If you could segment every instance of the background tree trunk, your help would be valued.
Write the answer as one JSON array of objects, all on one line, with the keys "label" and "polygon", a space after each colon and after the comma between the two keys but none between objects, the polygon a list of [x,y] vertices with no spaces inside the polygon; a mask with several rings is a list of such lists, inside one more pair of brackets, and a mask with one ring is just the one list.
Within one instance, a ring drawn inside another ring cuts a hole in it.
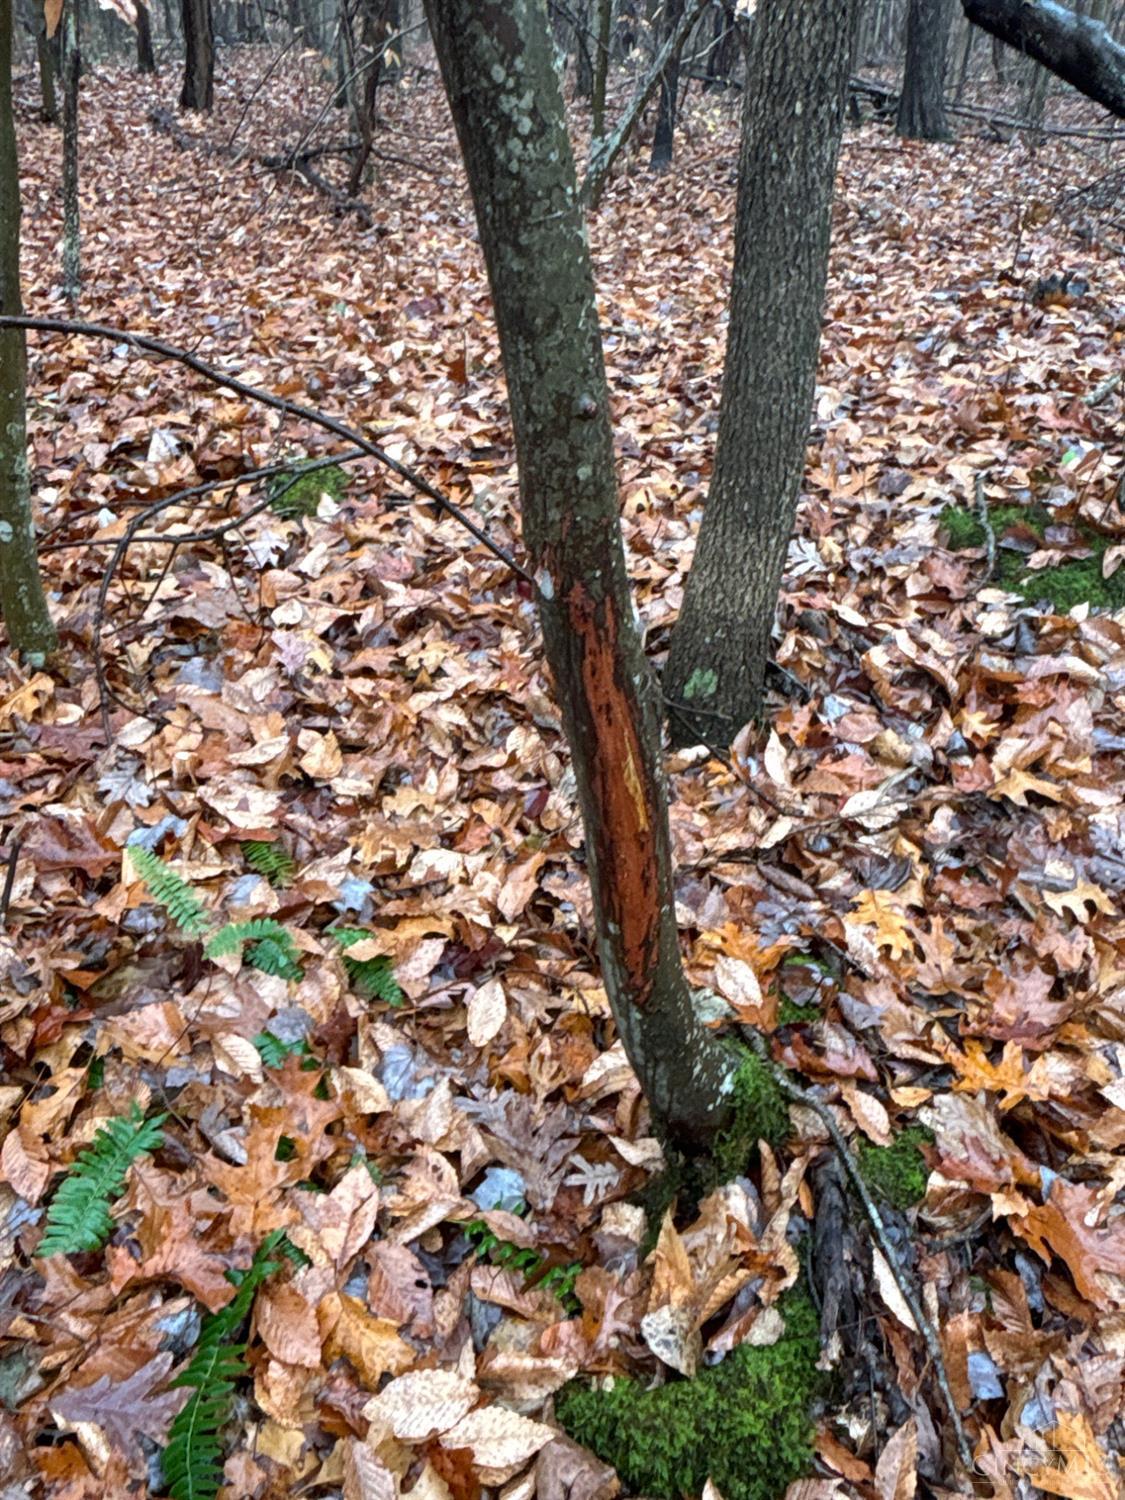
[{"label": "background tree trunk", "polygon": [[65,0],[60,27],[60,49],[63,92],[63,147],[62,180],[63,216],[62,266],[64,294],[72,305],[77,301],[81,283],[81,244],[79,182],[79,96],[81,69],[79,34],[78,0]]},{"label": "background tree trunk", "polygon": [[181,108],[209,113],[213,103],[214,39],[211,0],[182,0],[182,16],[185,50],[184,78],[180,98]]},{"label": "background tree trunk", "polygon": [[[656,123],[650,159],[650,167],[655,170],[665,170],[673,160],[676,115],[679,85],[679,62],[681,47],[674,47],[662,71],[659,87]],[[663,22],[660,34],[662,43],[674,35],[684,15],[685,0],[664,0]]]},{"label": "background tree trunk", "polygon": [[1054,0],[961,0],[966,17],[993,36],[1035,59],[1088,97],[1103,105],[1117,116],[1125,119],[1125,45],[1115,39],[1107,27],[1092,15],[1080,15]]},{"label": "background tree trunk", "polygon": [[45,17],[40,12],[36,17],[36,48],[41,94],[41,115],[44,123],[58,124],[59,116],[56,81],[58,49],[56,40],[47,36]]},{"label": "background tree trunk", "polygon": [[155,74],[157,70],[153,46],[151,22],[147,5],[144,0],[137,0],[136,40],[138,72],[142,74]]},{"label": "background tree trunk", "polygon": [[904,75],[896,123],[896,134],[902,138],[932,141],[950,140],[944,105],[944,86],[947,44],[952,15],[951,0],[909,0],[906,35],[906,51]]},{"label": "background tree trunk", "polygon": [[573,759],[585,832],[603,978],[620,1034],[656,1117],[680,1139],[703,1141],[723,1122],[730,1055],[698,1021],[682,969],[674,911],[666,802],[659,752],[659,719],[654,685],[632,615],[621,541],[611,425],[591,262],[544,0],[427,0],[426,8],[472,191],[499,330],[518,454],[523,531],[538,586],[543,634]]},{"label": "background tree trunk", "polygon": [[596,0],[596,19],[597,25],[592,98],[592,114],[591,137],[593,141],[604,136],[606,97],[612,30],[613,0]]},{"label": "background tree trunk", "polygon": [[[32,656],[45,655],[56,642],[38,571],[29,488],[26,442],[26,350],[23,330],[0,331],[0,610],[12,648]],[[12,108],[11,70],[12,56],[13,0],[0,0],[0,314],[19,315],[22,311],[19,270],[20,199],[17,150]]]},{"label": "background tree trunk", "polygon": [[836,159],[842,128],[857,0],[759,0],[751,31],[740,156],[729,330],[714,470],[694,561],[663,679],[675,741],[726,744],[759,709],[778,592],[806,456],[809,416],[816,373]]}]

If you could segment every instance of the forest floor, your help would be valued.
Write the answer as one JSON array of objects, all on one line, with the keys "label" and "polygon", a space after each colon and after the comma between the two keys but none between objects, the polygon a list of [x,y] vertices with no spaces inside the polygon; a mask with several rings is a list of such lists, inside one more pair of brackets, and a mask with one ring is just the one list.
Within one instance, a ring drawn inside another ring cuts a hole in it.
[{"label": "forest floor", "polygon": [[[61,649],[49,673],[0,666],[0,824],[14,871],[1,938],[0,1449],[9,1481],[54,1498],[161,1494],[157,1456],[187,1391],[168,1386],[268,1234],[284,1228],[290,1259],[258,1289],[244,1367],[220,1435],[230,1496],[342,1493],[439,1500],[610,1495],[613,1477],[550,1426],[553,1396],[575,1376],[690,1370],[737,1346],[776,1341],[816,1204],[821,1124],[801,1109],[751,1173],[666,1222],[651,1255],[638,1193],[662,1161],[599,982],[575,796],[528,590],[495,557],[367,458],[317,485],[309,516],[262,509],[218,540],[182,541],[266,498],[253,483],[164,510],[126,551],[99,606],[105,564],[136,507],[205,482],[340,449],[335,440],[112,342],[31,335],[33,477]],[[1117,1495],[1125,1347],[1125,614],[1051,608],[999,585],[1007,553],[1038,569],[1125,558],[1122,455],[1125,201],[1120,160],[1089,140],[904,145],[870,124],[846,134],[809,468],[789,563],[769,724],[743,732],[730,767],[697,751],[671,760],[678,913],[689,974],[829,1103],[884,1189],[889,1232],[934,1321],[985,1494]],[[258,159],[298,140],[320,110],[327,83],[308,58],[261,82],[267,54],[222,52],[214,116],[179,122],[198,144],[177,144],[148,117],[178,86],[99,67],[82,90],[82,318],[149,334],[378,437],[519,556],[515,471],[496,336],[455,145],[432,74],[389,90],[379,148],[413,163],[377,161],[370,228]],[[733,107],[696,98],[667,177],[629,160],[591,224],[619,449],[624,528],[637,604],[657,659],[676,614],[709,472],[718,410],[737,145]],[[950,1487],[954,1451],[929,1352],[888,1274],[876,1263],[841,1334],[848,1369],[822,1401],[804,1500],[851,1493],[891,1500]],[[134,1164],[105,1249],[33,1259],[53,1192],[102,1124],[133,1107],[165,1117],[161,1149]],[[58,285],[59,135],[36,121],[28,78],[20,89],[26,304],[34,314],[67,316]],[[291,931],[256,968],[252,945],[213,959],[177,928],[126,852],[127,843],[159,854],[212,924],[271,917]],[[955,551],[948,507],[976,514],[981,495],[1047,519],[1010,525]],[[921,1171],[882,1172],[876,1154],[911,1126]],[[289,856],[264,877],[253,842],[276,841]],[[343,963],[333,924],[366,934]],[[1043,301],[1037,279],[1080,277]],[[346,133],[329,110],[316,141]]]}]

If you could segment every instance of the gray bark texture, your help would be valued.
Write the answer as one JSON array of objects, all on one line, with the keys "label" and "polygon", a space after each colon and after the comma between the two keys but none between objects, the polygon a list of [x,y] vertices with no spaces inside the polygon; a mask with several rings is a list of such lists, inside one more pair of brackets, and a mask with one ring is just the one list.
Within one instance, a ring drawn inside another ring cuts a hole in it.
[{"label": "gray bark texture", "polygon": [[1125,119],[1125,47],[1095,15],[1081,15],[1054,0],[961,0],[965,16],[997,39],[1028,55],[1117,116]]},{"label": "gray bark texture", "polygon": [[[0,331],[0,611],[12,648],[32,657],[45,655],[56,642],[39,575],[29,491],[26,440],[26,348],[22,330]],[[0,313],[10,315],[22,312],[19,271],[20,198],[17,151],[12,108],[11,71],[12,49],[12,0],[0,0]]]},{"label": "gray bark texture", "polygon": [[136,39],[138,72],[142,74],[155,74],[157,70],[153,45],[151,21],[146,0],[138,0],[137,6]]},{"label": "gray bark texture", "polygon": [[81,241],[79,185],[79,98],[81,71],[78,0],[65,0],[60,30],[61,75],[63,94],[62,126],[63,142],[62,181],[63,216],[62,261],[63,290],[72,306],[78,299],[81,283]]},{"label": "gray bark texture", "polygon": [[208,113],[213,104],[214,43],[212,8],[211,0],[182,0],[181,9],[185,48],[184,75],[180,98],[181,108]]},{"label": "gray bark texture", "polygon": [[661,765],[657,695],[634,619],[625,570],[608,398],[590,255],[544,0],[426,0],[426,11],[463,154],[493,295],[518,455],[523,532],[537,584],[544,641],[572,754],[584,826],[603,978],[618,1028],[655,1117],[682,1144],[704,1143],[725,1123],[730,1055],[697,1020],[681,964],[674,910],[666,798]]},{"label": "gray bark texture", "polygon": [[896,134],[902,138],[930,141],[945,141],[951,137],[945,114],[944,89],[947,45],[952,17],[952,0],[910,0],[907,21],[905,70],[896,123]]},{"label": "gray bark texture", "polygon": [[751,29],[742,129],[729,324],[714,472],[680,618],[675,628],[663,682],[672,736],[678,743],[727,743],[759,711],[777,598],[803,470],[818,354],[837,154],[843,121],[857,0],[760,0]]}]

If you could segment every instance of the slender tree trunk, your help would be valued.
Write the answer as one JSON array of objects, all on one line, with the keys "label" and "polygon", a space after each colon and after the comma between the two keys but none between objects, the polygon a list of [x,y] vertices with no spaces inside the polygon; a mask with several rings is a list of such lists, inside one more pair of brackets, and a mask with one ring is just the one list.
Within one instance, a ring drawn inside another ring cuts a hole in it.
[{"label": "slender tree trunk", "polygon": [[591,50],[591,37],[590,32],[591,10],[589,0],[576,0],[574,6],[575,24],[573,28],[576,60],[575,94],[579,98],[592,100],[594,87],[594,61]]},{"label": "slender tree trunk", "polygon": [[952,15],[951,0],[910,0],[907,22],[905,71],[896,124],[896,134],[902,138],[941,142],[950,139],[944,104],[944,83],[947,45]]},{"label": "slender tree trunk", "polygon": [[597,33],[592,98],[592,115],[591,138],[596,141],[604,136],[607,82],[609,66],[614,0],[596,0]]},{"label": "slender tree trunk", "polygon": [[666,800],[660,761],[658,713],[653,682],[634,621],[625,572],[608,399],[590,256],[544,0],[427,0],[426,8],[472,191],[502,347],[519,464],[523,532],[538,586],[541,623],[574,765],[585,831],[603,977],[620,1034],[656,1117],[677,1137],[701,1143],[723,1122],[731,1061],[726,1051],[698,1021],[681,965],[674,911]]},{"label": "slender tree trunk", "polygon": [[153,45],[151,21],[146,0],[137,0],[136,41],[138,73],[154,75],[157,71]]},{"label": "slender tree trunk", "polygon": [[673,738],[682,743],[726,743],[759,711],[777,598],[806,455],[808,427],[817,364],[836,159],[842,129],[857,0],[759,0],[752,27],[740,155],[730,316],[714,472],[681,615],[673,634],[664,682]]},{"label": "slender tree trunk", "polygon": [[[47,607],[38,570],[30,497],[26,439],[26,350],[23,330],[0,331],[0,612],[13,648],[34,658],[45,656],[56,642]],[[22,312],[19,269],[20,194],[11,84],[13,0],[0,0],[0,313],[17,316]]]},{"label": "slender tree trunk", "polygon": [[[681,48],[675,47],[672,51],[663,69],[660,81],[656,124],[649,166],[657,171],[666,169],[672,164],[679,83],[679,62]],[[674,35],[684,15],[685,0],[664,0],[664,16],[660,40],[665,41]]]},{"label": "slender tree trunk", "polygon": [[181,108],[208,113],[213,105],[214,33],[211,0],[182,0],[181,9],[185,49],[184,77],[180,98]]},{"label": "slender tree trunk", "polygon": [[78,20],[78,0],[65,0],[60,28],[63,95],[63,151],[62,174],[63,220],[62,264],[64,294],[72,305],[78,300],[81,283],[81,246],[79,184],[79,97],[81,66]]},{"label": "slender tree trunk", "polygon": [[47,36],[45,17],[39,13],[36,18],[36,48],[41,97],[41,117],[45,123],[57,124],[59,119],[56,82],[58,48],[55,40]]},{"label": "slender tree trunk", "polygon": [[737,21],[732,4],[724,0],[716,9],[712,46],[707,59],[707,89],[711,91],[728,89],[732,83],[738,55],[738,40]]},{"label": "slender tree trunk", "polygon": [[1081,15],[1054,0],[961,0],[966,17],[996,38],[1024,53],[1118,116],[1125,119],[1125,45],[1117,41],[1106,26],[1092,15]]}]

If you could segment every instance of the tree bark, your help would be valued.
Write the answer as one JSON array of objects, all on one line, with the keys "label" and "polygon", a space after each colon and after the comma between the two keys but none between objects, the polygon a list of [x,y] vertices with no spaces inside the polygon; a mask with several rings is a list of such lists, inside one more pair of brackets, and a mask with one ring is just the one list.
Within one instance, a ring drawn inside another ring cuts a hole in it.
[{"label": "tree bark", "polygon": [[146,0],[137,0],[136,42],[138,73],[154,75],[157,71],[153,45],[151,21]]},{"label": "tree bark", "polygon": [[[26,350],[23,330],[0,330],[0,611],[12,648],[36,659],[54,647],[55,638],[39,574],[31,508],[26,439]],[[17,316],[22,311],[19,270],[20,193],[11,83],[13,0],[0,0],[0,313]]]},{"label": "tree bark", "polygon": [[36,18],[36,48],[41,97],[41,117],[45,123],[56,124],[59,119],[56,82],[57,78],[57,42],[47,36],[45,16],[38,14]]},{"label": "tree bark", "polygon": [[426,0],[426,11],[463,154],[493,295],[517,448],[524,536],[535,575],[543,634],[573,761],[584,824],[603,978],[620,1035],[657,1119],[679,1142],[704,1143],[726,1120],[731,1056],[697,1018],[683,972],[675,920],[666,800],[660,761],[658,705],[629,597],[620,531],[612,433],[591,262],[544,0]]},{"label": "tree bark", "polygon": [[[679,83],[679,63],[681,45],[673,47],[664,65],[660,78],[656,124],[650,159],[650,167],[658,171],[667,169],[672,164]],[[685,0],[664,0],[664,12],[661,39],[663,44],[674,37],[684,16]]]},{"label": "tree bark", "polygon": [[181,8],[184,36],[185,52],[184,76],[179,105],[185,109],[209,113],[213,104],[214,36],[211,0],[182,0]]},{"label": "tree bark", "polygon": [[78,0],[65,0],[59,34],[63,99],[62,114],[63,155],[62,166],[63,229],[62,250],[63,291],[72,306],[77,302],[81,284],[81,242],[79,186],[79,97],[81,70]]},{"label": "tree bark", "polygon": [[740,154],[730,315],[714,472],[681,615],[673,634],[664,682],[673,738],[680,743],[727,743],[759,710],[780,581],[805,462],[809,417],[816,374],[836,160],[843,122],[857,0],[759,0],[751,31]]},{"label": "tree bark", "polygon": [[896,134],[902,138],[929,141],[944,141],[951,138],[944,107],[944,86],[947,44],[952,17],[951,0],[910,0],[907,22],[905,70],[896,123]]},{"label": "tree bark", "polygon": [[596,17],[597,21],[596,48],[591,106],[591,140],[598,140],[604,135],[606,98],[610,53],[613,12],[613,0],[596,0]]},{"label": "tree bark", "polygon": [[1125,118],[1125,45],[1115,39],[1107,27],[1091,15],[1081,15],[1054,0],[961,0],[966,17],[997,39],[1025,53],[1118,117]]}]

